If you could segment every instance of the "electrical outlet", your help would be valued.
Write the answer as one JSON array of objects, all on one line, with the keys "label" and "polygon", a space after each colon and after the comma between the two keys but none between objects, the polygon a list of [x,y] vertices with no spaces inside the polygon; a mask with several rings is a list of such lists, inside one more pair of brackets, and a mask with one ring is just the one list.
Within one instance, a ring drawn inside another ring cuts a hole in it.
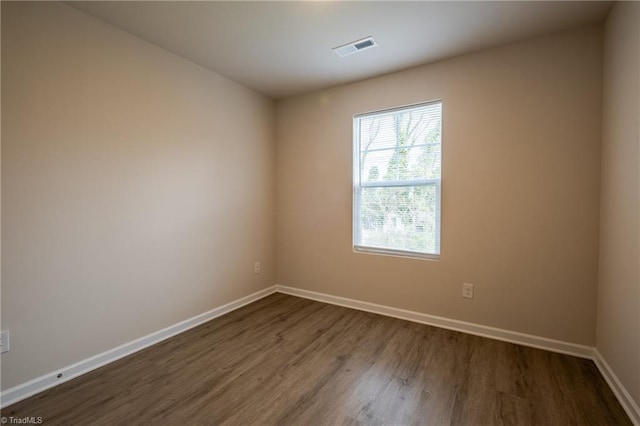
[{"label": "electrical outlet", "polygon": [[261,266],[260,262],[255,262],[254,265],[254,274],[258,274],[261,273]]},{"label": "electrical outlet", "polygon": [[1,331],[0,334],[0,353],[4,353],[9,351],[10,346],[9,343],[10,343],[9,338],[9,331]]},{"label": "electrical outlet", "polygon": [[474,290],[474,286],[475,285],[467,283],[463,283],[462,297],[465,298],[473,299]]}]

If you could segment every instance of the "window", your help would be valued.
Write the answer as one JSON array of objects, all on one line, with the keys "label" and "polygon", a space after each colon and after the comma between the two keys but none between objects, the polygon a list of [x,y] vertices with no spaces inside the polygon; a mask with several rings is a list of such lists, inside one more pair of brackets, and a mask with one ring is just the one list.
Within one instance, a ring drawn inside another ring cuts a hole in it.
[{"label": "window", "polygon": [[355,251],[426,258],[438,258],[440,251],[440,212],[442,103],[437,101],[354,116],[354,195],[353,218],[353,245]]}]

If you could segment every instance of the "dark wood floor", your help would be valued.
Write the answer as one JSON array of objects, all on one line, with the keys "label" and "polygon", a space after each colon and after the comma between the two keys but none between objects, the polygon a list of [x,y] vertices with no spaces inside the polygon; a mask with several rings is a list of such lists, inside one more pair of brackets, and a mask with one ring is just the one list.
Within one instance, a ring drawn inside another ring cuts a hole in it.
[{"label": "dark wood floor", "polygon": [[148,424],[161,425],[295,425],[410,425],[631,425],[630,421],[595,366],[591,361],[530,348],[279,294],[275,294],[154,346],[4,409],[2,416],[42,416],[46,425]]}]

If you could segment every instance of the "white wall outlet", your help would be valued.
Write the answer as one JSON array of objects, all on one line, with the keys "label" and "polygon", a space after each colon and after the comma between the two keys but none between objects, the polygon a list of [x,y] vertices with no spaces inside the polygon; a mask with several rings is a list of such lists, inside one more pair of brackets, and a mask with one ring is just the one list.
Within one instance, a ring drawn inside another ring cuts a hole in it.
[{"label": "white wall outlet", "polygon": [[9,332],[8,330],[6,331],[1,331],[0,334],[0,353],[4,353],[9,351],[10,346],[9,343],[10,343],[9,338]]},{"label": "white wall outlet", "polygon": [[474,290],[474,284],[464,283],[463,286],[462,293],[462,297],[471,299],[473,298]]},{"label": "white wall outlet", "polygon": [[255,262],[254,265],[254,274],[258,274],[261,273],[261,266],[260,262]]}]

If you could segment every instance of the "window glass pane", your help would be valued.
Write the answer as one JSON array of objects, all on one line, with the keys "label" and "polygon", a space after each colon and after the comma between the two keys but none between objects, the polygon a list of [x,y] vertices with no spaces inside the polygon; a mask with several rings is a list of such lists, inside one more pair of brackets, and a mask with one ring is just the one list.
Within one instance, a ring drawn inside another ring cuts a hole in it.
[{"label": "window glass pane", "polygon": [[426,143],[440,143],[441,103],[433,104],[373,115],[360,118],[360,150],[365,151],[413,146]]},{"label": "window glass pane", "polygon": [[360,245],[370,247],[430,253],[438,253],[436,227],[438,226],[437,219],[437,190],[436,185],[425,185],[423,186],[397,187],[366,187],[361,189],[360,220],[361,241]]},{"label": "window glass pane", "polygon": [[354,118],[356,159],[354,173],[354,244],[358,250],[377,249],[386,252],[412,252],[422,255],[439,255],[440,198],[442,105],[440,101],[425,104],[371,113]]},{"label": "window glass pane", "polygon": [[441,146],[438,142],[414,147],[406,148],[378,150],[361,153],[361,182],[376,182],[401,180],[432,179],[439,179],[441,172]]}]

